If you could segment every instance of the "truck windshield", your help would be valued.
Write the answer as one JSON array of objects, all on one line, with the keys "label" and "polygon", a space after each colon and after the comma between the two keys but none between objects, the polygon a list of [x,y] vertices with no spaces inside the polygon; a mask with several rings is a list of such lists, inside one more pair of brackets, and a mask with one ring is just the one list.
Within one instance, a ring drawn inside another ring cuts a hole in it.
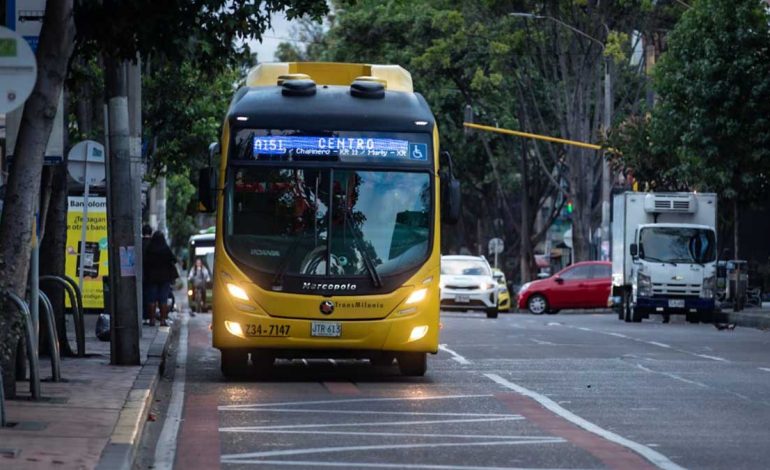
[{"label": "truck windshield", "polygon": [[641,230],[639,248],[640,258],[645,260],[672,263],[704,263],[714,261],[716,252],[715,236],[713,230],[696,228],[678,227],[646,227]]},{"label": "truck windshield", "polygon": [[365,276],[393,274],[414,267],[426,259],[430,245],[432,196],[429,172],[324,168],[290,168],[255,166],[236,166],[231,169],[227,189],[227,203],[225,219],[225,242],[231,254],[240,261],[260,271],[281,277],[285,275],[320,276]]}]

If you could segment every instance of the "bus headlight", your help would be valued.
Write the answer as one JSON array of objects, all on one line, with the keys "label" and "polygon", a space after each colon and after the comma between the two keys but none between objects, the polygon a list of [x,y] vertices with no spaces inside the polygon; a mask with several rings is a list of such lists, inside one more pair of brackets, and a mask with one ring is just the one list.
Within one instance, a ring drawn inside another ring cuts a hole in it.
[{"label": "bus headlight", "polygon": [[233,297],[240,300],[246,301],[250,300],[245,290],[237,285],[230,283],[226,284],[229,293]]},{"label": "bus headlight", "polygon": [[228,332],[235,336],[242,338],[245,338],[241,325],[238,323],[225,320],[224,324]]},{"label": "bus headlight", "polygon": [[410,342],[419,340],[423,338],[427,334],[428,330],[428,325],[422,325],[413,328],[408,341]]},{"label": "bus headlight", "polygon": [[411,294],[406,301],[405,304],[408,305],[420,302],[426,298],[428,289],[424,288],[415,291],[411,293]]}]

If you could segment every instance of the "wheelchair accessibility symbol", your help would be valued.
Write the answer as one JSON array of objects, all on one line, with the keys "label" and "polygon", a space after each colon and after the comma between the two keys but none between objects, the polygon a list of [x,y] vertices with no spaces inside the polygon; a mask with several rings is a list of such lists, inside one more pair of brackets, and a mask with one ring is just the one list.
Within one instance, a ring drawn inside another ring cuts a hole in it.
[{"label": "wheelchair accessibility symbol", "polygon": [[415,160],[427,160],[427,144],[410,144],[410,159]]}]

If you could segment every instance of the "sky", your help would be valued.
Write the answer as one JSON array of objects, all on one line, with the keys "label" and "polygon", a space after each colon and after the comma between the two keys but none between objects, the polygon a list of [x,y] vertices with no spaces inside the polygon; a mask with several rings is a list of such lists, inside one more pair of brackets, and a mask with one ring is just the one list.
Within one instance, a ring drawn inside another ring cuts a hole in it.
[{"label": "sky", "polygon": [[273,14],[271,20],[272,27],[265,32],[261,43],[257,41],[248,41],[252,51],[257,53],[257,57],[260,62],[271,62],[275,61],[274,55],[280,42],[289,42],[297,39],[293,35],[293,22],[288,20],[283,13]]}]

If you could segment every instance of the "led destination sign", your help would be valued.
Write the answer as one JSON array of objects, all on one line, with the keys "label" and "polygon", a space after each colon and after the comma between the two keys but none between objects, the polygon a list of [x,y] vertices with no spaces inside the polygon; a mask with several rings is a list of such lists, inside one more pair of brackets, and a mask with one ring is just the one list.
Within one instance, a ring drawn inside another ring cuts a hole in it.
[{"label": "led destination sign", "polygon": [[358,137],[314,136],[254,136],[253,141],[253,155],[257,160],[262,156],[282,156],[320,158],[327,157],[353,157],[387,159],[417,160],[427,161],[427,145],[423,143],[412,143],[406,140],[387,138]]}]

